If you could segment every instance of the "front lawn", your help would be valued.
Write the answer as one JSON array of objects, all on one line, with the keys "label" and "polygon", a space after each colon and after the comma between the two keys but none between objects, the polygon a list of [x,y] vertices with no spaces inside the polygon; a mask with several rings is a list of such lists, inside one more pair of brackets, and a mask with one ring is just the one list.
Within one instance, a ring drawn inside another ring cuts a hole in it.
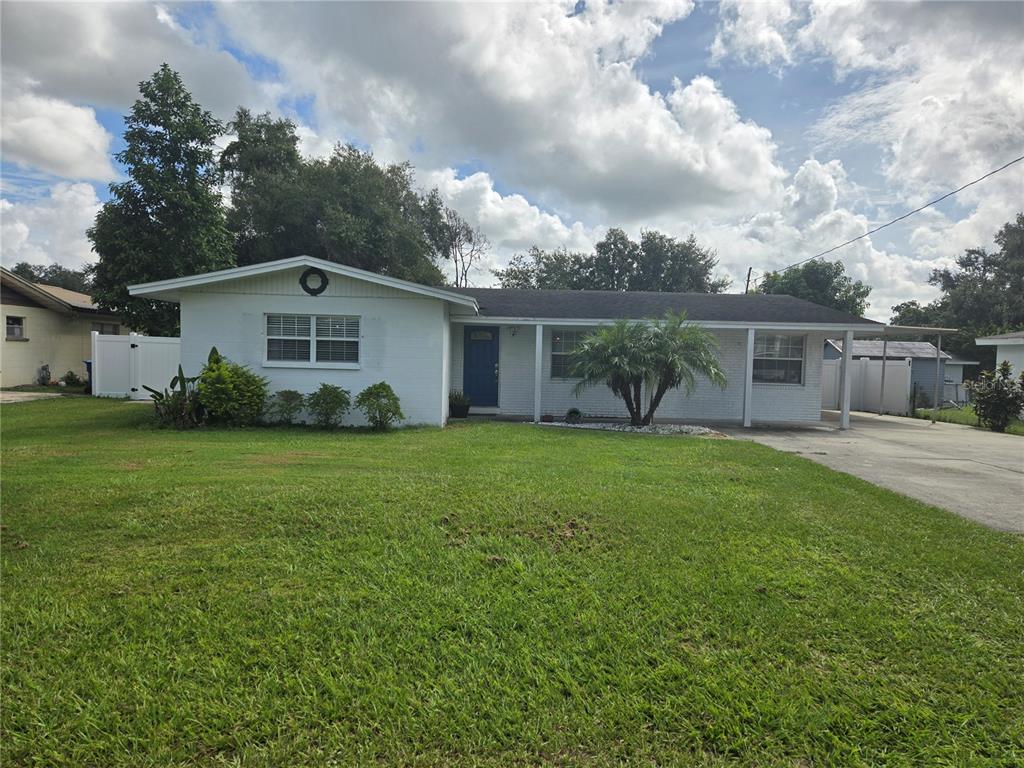
[{"label": "front lawn", "polygon": [[744,441],[648,436],[489,423],[390,433],[321,433],[299,429],[175,432],[152,429],[146,405],[67,398],[3,407],[2,694],[0,763],[6,766],[349,765],[1014,765],[1024,757],[1024,542],[998,533],[802,459]]},{"label": "front lawn", "polygon": [[[972,407],[968,405],[959,409],[941,409],[935,414],[936,421],[967,425],[981,429],[987,429],[980,425]],[[1019,419],[1012,419],[1006,430],[1007,434],[1024,435],[1024,423]],[[930,420],[932,416],[932,409],[917,409],[914,414],[916,418]]]}]

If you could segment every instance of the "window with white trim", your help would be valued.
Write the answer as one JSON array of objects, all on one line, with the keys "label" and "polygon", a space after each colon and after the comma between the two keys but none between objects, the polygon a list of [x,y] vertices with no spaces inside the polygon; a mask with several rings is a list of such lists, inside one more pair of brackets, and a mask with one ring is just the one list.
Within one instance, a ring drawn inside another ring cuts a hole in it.
[{"label": "window with white trim", "polygon": [[6,339],[15,340],[25,340],[25,317],[6,315]]},{"label": "window with white trim", "polygon": [[756,334],[755,339],[753,369],[753,382],[758,383],[789,384],[802,384],[803,380],[805,337],[797,335],[769,334]]},{"label": "window with white trim", "polygon": [[570,378],[570,355],[578,348],[589,331],[584,330],[568,329],[553,329],[551,337],[551,370],[550,375],[552,379],[565,379]]},{"label": "window with white trim", "polygon": [[266,358],[267,362],[318,363],[330,364],[337,363],[359,364],[360,318],[356,316],[269,314],[266,318]]},{"label": "window with white trim", "polygon": [[91,322],[91,331],[99,332],[102,335],[120,335],[120,327],[118,323],[100,322]]}]

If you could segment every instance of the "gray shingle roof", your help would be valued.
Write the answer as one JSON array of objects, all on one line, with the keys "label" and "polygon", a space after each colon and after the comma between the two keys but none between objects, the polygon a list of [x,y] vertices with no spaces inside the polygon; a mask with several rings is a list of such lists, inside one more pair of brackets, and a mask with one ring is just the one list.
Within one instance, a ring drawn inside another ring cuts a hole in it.
[{"label": "gray shingle roof", "polygon": [[[899,359],[910,358],[935,358],[936,348],[932,343],[926,342],[902,341],[889,341],[886,350],[886,357]],[[854,340],[852,353],[854,357],[876,357],[881,358],[883,349],[883,340]],[[842,351],[842,342],[829,340],[828,343],[833,345],[837,350]],[[941,357],[945,359],[952,359],[948,353],[942,352]]]},{"label": "gray shingle roof", "polygon": [[478,301],[481,316],[554,319],[598,319],[602,320],[659,318],[669,311],[686,310],[689,320],[709,322],[742,322],[880,325],[872,321],[786,295],[591,291],[472,288],[449,288],[449,290],[472,296]]}]

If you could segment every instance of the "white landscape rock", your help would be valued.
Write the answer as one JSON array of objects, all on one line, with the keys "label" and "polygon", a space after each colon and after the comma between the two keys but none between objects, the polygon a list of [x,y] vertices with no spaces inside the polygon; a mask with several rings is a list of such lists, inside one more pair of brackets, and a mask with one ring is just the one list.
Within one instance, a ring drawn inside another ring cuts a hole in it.
[{"label": "white landscape rock", "polygon": [[722,434],[707,427],[696,425],[670,424],[657,424],[646,426],[634,426],[628,423],[594,422],[569,423],[565,422],[542,422],[543,426],[579,429],[590,429],[659,435],[723,436]]}]

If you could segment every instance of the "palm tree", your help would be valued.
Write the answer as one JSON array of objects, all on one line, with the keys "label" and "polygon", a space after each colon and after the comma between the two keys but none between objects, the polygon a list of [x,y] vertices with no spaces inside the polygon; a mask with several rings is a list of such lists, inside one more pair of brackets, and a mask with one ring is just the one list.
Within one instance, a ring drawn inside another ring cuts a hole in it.
[{"label": "palm tree", "polygon": [[[683,387],[687,395],[692,392],[700,376],[721,387],[725,388],[726,378],[717,356],[717,344],[713,335],[701,326],[686,321],[685,313],[669,314],[663,320],[652,322],[620,321],[596,330],[585,338],[570,359],[572,375],[580,379],[574,390],[577,397],[588,387],[604,384],[625,402],[632,426],[650,425],[667,390]],[[642,395],[645,385],[650,398],[646,414],[643,408]]]}]

